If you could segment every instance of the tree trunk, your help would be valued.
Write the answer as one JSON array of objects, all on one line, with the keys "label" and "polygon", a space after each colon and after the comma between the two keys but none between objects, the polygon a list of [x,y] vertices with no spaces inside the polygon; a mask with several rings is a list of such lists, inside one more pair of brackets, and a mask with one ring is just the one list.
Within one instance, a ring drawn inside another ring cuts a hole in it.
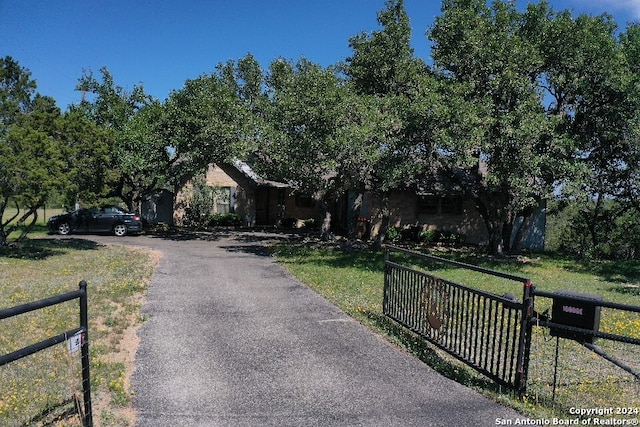
[{"label": "tree trunk", "polygon": [[530,234],[532,224],[533,216],[535,212],[542,208],[546,205],[546,201],[539,201],[537,207],[533,208],[526,209],[522,214],[523,220],[516,232],[514,239],[514,242],[511,248],[511,253],[516,254],[521,254],[527,239]]},{"label": "tree trunk", "polygon": [[598,231],[599,219],[601,216],[601,209],[603,204],[602,199],[602,193],[598,193],[593,212],[587,223],[589,227],[594,253],[598,254],[599,252],[600,239]]},{"label": "tree trunk", "polygon": [[[36,208],[32,211],[33,215],[31,222],[23,229],[22,234],[18,237],[17,241],[22,241],[27,237],[28,233],[32,230],[38,219],[37,208]],[[26,222],[26,217],[25,220]]]},{"label": "tree trunk", "polygon": [[380,206],[381,218],[381,224],[373,246],[377,250],[381,249],[386,239],[386,235],[389,225],[390,219],[389,196],[388,192],[384,192],[381,196]]},{"label": "tree trunk", "polygon": [[348,225],[347,234],[350,239],[356,238],[357,232],[357,221],[360,216],[360,209],[362,205],[363,193],[355,193],[353,194],[348,194],[347,201],[348,205],[348,209],[347,218]]},{"label": "tree trunk", "polygon": [[3,247],[7,245],[7,235],[5,231],[5,226],[11,221],[7,220],[6,222],[2,221],[6,207],[9,201],[9,197],[5,197],[2,199],[2,203],[0,203],[0,247]]},{"label": "tree trunk", "polygon": [[15,225],[8,227],[8,225],[14,221],[20,214],[20,209],[17,202],[14,199],[16,211],[16,214],[10,218],[6,220],[2,220],[6,207],[9,202],[9,197],[5,197],[0,205],[0,247],[7,246],[8,244],[7,238],[12,232],[15,228]]},{"label": "tree trunk", "polygon": [[325,241],[331,239],[330,226],[331,228],[331,213],[326,202],[327,201],[322,201],[322,207],[324,212],[324,216],[323,221],[321,225],[320,232],[320,238]]},{"label": "tree trunk", "polygon": [[37,220],[38,216],[37,210],[45,205],[46,199],[45,197],[42,197],[29,207],[27,212],[22,216],[16,225],[19,226],[26,222],[29,217],[32,216],[32,220],[25,228],[22,233],[18,238],[18,242],[24,240],[28,234],[33,228]]},{"label": "tree trunk", "polygon": [[489,212],[488,203],[486,203],[478,197],[475,198],[476,206],[485,224],[489,237],[488,250],[491,255],[503,255],[503,227],[505,221],[500,218],[497,212]]},{"label": "tree trunk", "polygon": [[531,226],[531,222],[533,211],[523,216],[523,220],[516,232],[514,239],[514,243],[510,249],[510,253],[517,255],[521,254],[527,237]]},{"label": "tree trunk", "polygon": [[504,221],[501,232],[502,238],[502,248],[505,253],[510,253],[511,249],[511,237],[513,232],[514,226],[515,215],[510,215],[508,220]]},{"label": "tree trunk", "polygon": [[503,222],[495,222],[489,230],[489,254],[499,256],[503,255],[503,236],[502,232]]}]

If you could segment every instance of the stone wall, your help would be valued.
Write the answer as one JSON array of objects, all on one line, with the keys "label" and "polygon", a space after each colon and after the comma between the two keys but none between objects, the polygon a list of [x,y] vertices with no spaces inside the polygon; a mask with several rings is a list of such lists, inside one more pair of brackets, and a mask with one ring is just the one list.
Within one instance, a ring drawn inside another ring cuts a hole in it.
[{"label": "stone wall", "polygon": [[[485,244],[489,241],[484,223],[474,204],[473,200],[466,198],[461,199],[461,210],[456,214],[434,213],[429,214],[418,212],[418,196],[415,192],[408,190],[394,191],[389,198],[390,220],[390,226],[403,227],[417,225],[424,230],[444,231],[451,232],[464,236],[464,242],[471,244]],[[366,194],[363,201],[363,208],[368,211],[371,222],[370,236],[373,240],[378,234],[381,224],[381,203],[380,198],[372,194]],[[361,211],[361,216],[368,216]]]}]

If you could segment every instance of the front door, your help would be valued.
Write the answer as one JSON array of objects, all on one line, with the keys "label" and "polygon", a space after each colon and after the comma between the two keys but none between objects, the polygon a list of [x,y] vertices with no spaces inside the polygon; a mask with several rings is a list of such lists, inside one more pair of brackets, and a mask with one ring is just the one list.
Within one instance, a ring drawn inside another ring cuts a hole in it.
[{"label": "front door", "polygon": [[256,215],[256,225],[270,225],[269,216],[270,192],[269,188],[260,188],[255,191]]}]

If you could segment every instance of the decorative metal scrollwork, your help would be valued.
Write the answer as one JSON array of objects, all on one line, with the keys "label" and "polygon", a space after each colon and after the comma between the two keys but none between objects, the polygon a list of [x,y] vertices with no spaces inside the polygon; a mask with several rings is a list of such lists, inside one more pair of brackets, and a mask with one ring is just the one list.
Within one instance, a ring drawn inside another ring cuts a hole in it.
[{"label": "decorative metal scrollwork", "polygon": [[421,303],[423,315],[427,323],[432,330],[438,332],[438,335],[444,332],[446,328],[446,321],[449,315],[448,310],[449,293],[447,288],[444,284],[437,281],[428,281],[425,285],[423,290]]}]

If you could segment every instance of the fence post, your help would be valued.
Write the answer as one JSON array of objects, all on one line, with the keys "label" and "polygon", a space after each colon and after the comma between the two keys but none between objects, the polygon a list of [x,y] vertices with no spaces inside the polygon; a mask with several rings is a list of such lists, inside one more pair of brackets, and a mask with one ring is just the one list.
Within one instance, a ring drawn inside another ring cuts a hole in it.
[{"label": "fence post", "polygon": [[520,327],[520,332],[517,362],[517,367],[516,390],[523,395],[526,391],[528,375],[528,367],[530,356],[532,325],[532,320],[534,311],[533,290],[534,287],[530,281],[526,280],[523,286],[523,290],[522,319]]},{"label": "fence post", "polygon": [[93,427],[90,382],[90,372],[89,367],[90,363],[89,346],[89,337],[88,333],[89,329],[88,318],[87,287],[87,282],[83,280],[79,283],[79,287],[82,292],[79,300],[80,304],[80,324],[84,329],[84,334],[81,347],[82,378],[84,409],[84,414],[83,425],[86,427]]},{"label": "fence post", "polygon": [[388,313],[389,295],[390,290],[389,289],[389,268],[388,263],[390,259],[390,249],[389,245],[385,245],[383,249],[384,251],[384,272],[383,295],[383,312],[384,314]]}]

